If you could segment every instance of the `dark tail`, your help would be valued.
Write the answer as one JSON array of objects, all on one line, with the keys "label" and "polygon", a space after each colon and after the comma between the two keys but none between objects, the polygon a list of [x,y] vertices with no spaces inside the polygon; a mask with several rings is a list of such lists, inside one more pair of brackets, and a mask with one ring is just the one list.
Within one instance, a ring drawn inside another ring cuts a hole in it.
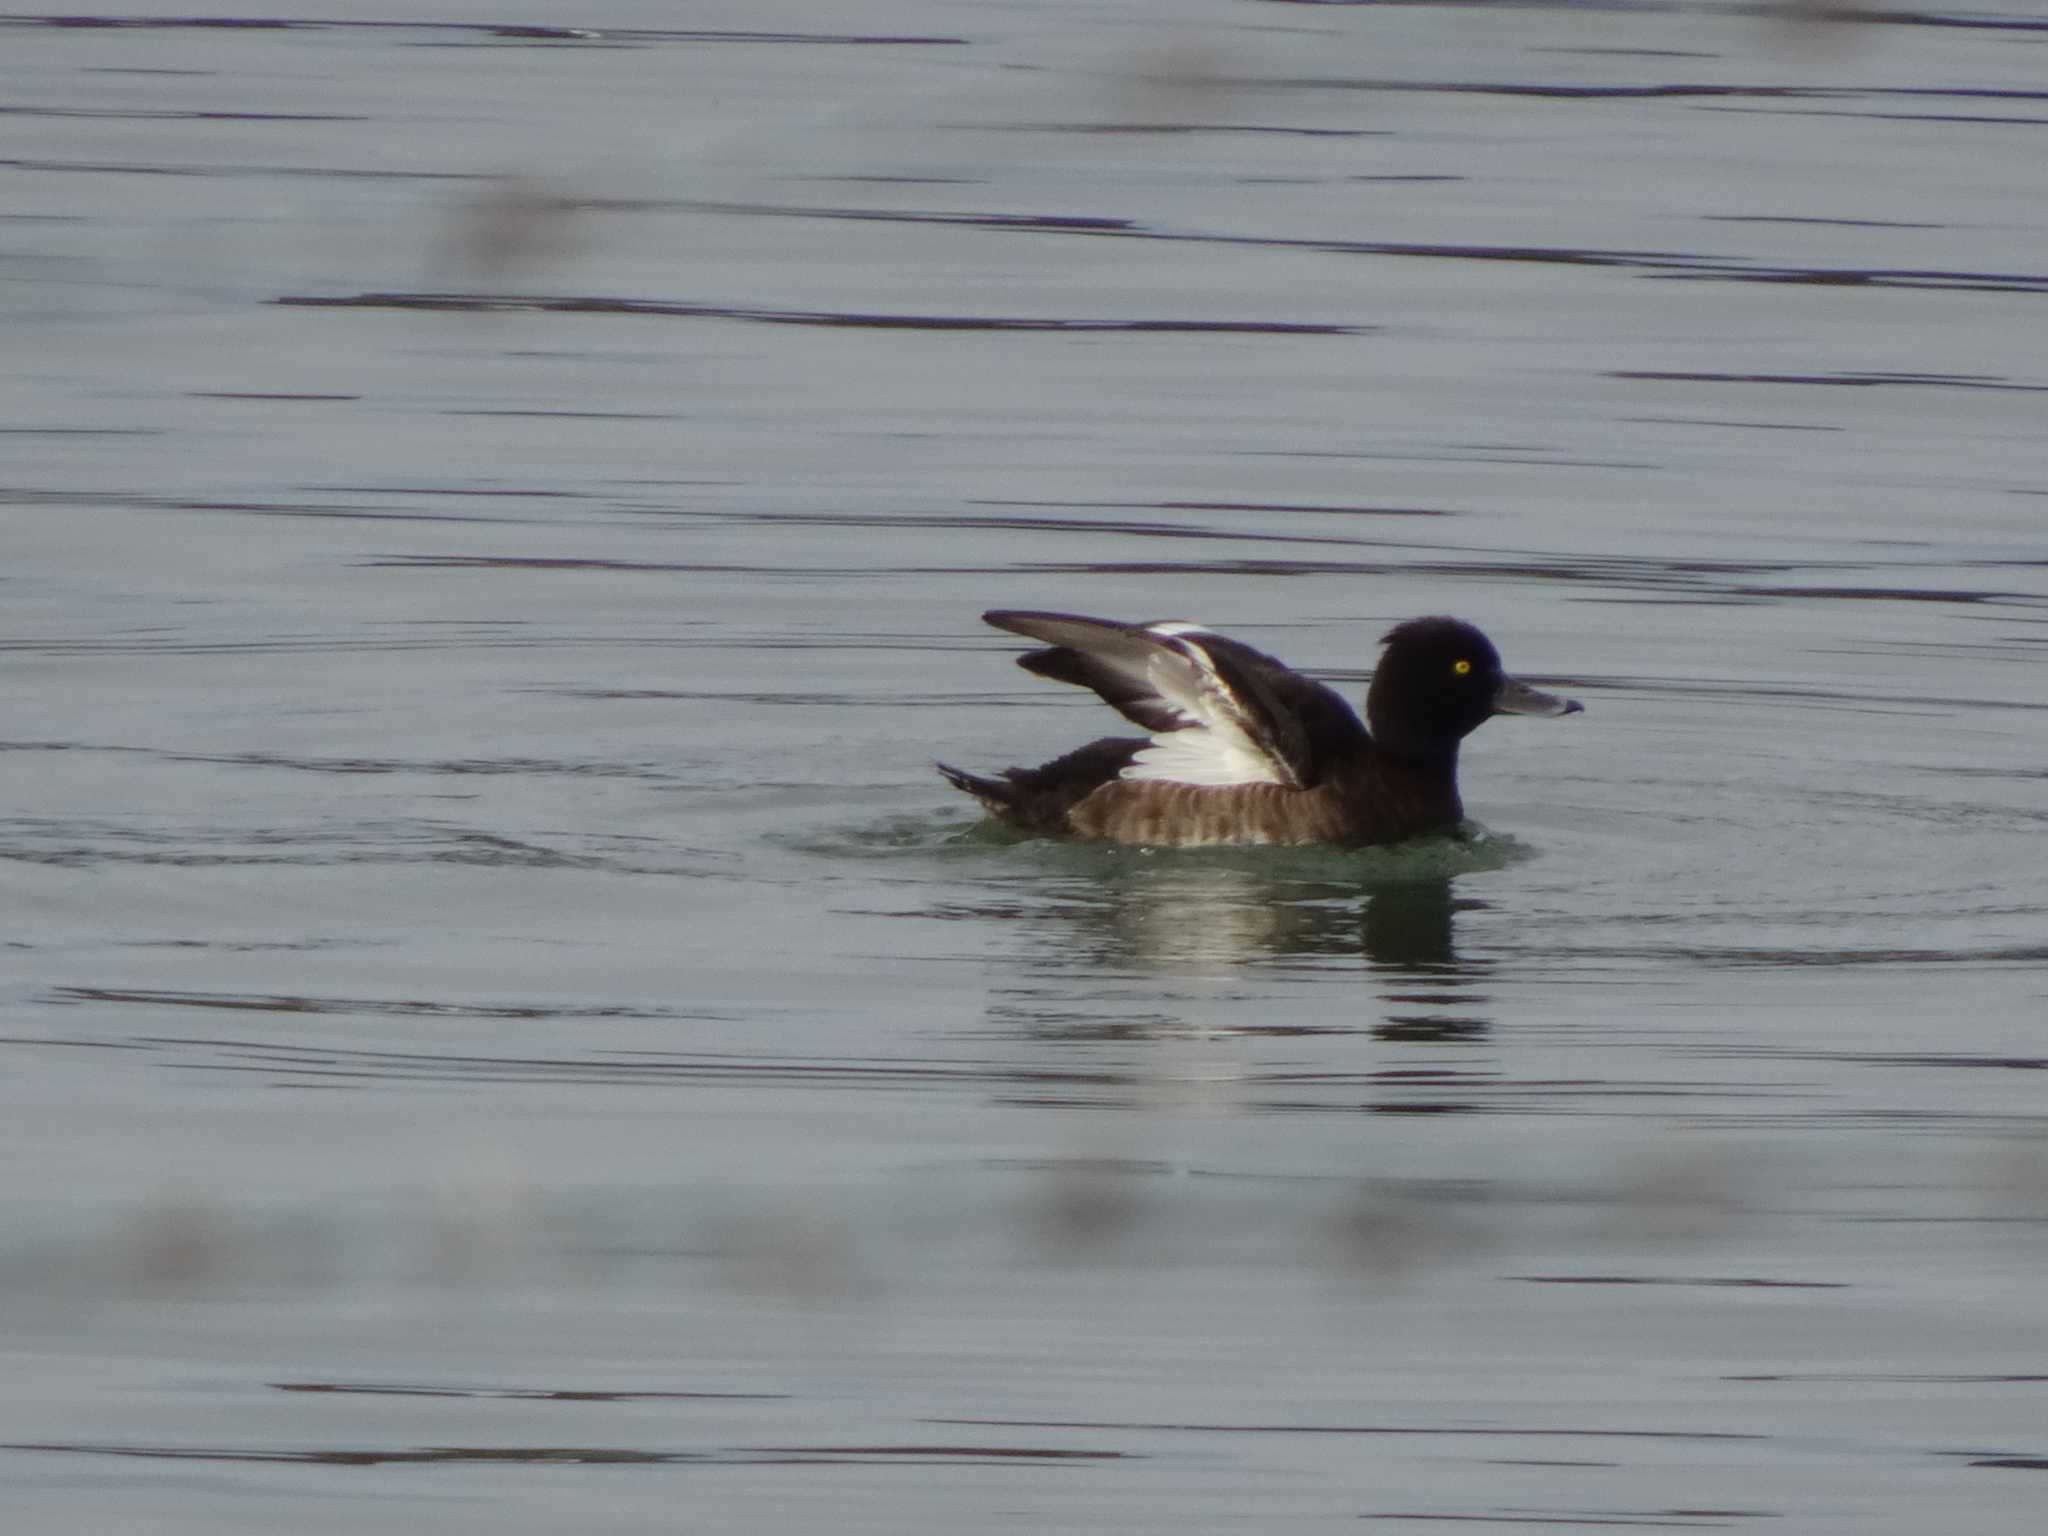
[{"label": "dark tail", "polygon": [[1104,784],[1115,780],[1147,743],[1143,738],[1102,738],[1036,768],[1013,768],[994,778],[970,774],[943,763],[934,765],[950,784],[977,799],[993,815],[1017,828],[1044,835],[1063,835],[1073,832],[1067,817],[1072,808]]},{"label": "dark tail", "polygon": [[939,773],[954,787],[974,797],[993,813],[1003,816],[1016,810],[1017,785],[1008,778],[994,779],[971,774],[939,761],[934,765]]}]

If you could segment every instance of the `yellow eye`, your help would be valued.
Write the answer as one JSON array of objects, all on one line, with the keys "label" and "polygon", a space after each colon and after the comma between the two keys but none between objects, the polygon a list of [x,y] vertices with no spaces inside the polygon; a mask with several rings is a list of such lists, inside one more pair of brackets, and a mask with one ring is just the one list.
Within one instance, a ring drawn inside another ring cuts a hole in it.
[{"label": "yellow eye", "polygon": [[1462,677],[1469,674],[1472,670],[1472,663],[1467,659],[1460,659],[1454,662],[1452,669],[1455,674]]}]

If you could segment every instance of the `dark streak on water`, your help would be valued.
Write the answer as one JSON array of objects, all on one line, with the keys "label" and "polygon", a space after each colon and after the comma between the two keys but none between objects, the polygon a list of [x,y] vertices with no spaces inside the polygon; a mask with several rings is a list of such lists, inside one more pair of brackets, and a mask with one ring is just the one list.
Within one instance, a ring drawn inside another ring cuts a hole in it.
[{"label": "dark streak on water", "polygon": [[0,1445],[0,1449],[171,1461],[284,1463],[358,1467],[404,1464],[484,1463],[546,1465],[826,1465],[870,1459],[908,1465],[941,1465],[957,1461],[1028,1464],[1051,1461],[1102,1461],[1125,1459],[1122,1452],[1006,1446],[852,1445],[735,1447],[713,1451],[650,1451],[615,1447],[565,1446],[485,1446],[285,1451],[253,1448],[134,1445],[54,1442]]},{"label": "dark streak on water", "polygon": [[1839,1282],[1741,1277],[1686,1277],[1607,1275],[1512,1275],[1504,1278],[1519,1282],[1548,1285],[1625,1286],[1661,1286],[1784,1290],[1845,1290],[1851,1288],[1847,1282]]},{"label": "dark streak on water", "polygon": [[788,1394],[666,1391],[657,1392],[524,1388],[436,1386],[392,1383],[310,1382],[270,1382],[276,1391],[294,1393],[586,1403],[689,1401],[774,1401],[787,1399]]},{"label": "dark streak on water", "polygon": [[1616,378],[1671,382],[1700,382],[1867,387],[1906,386],[2048,392],[2048,384],[2021,384],[2006,380],[1981,377],[1929,375],[1905,373],[1796,374],[1724,374],[1720,373],[1625,370],[1612,374]]},{"label": "dark streak on water", "polygon": [[1320,1435],[1354,1437],[1500,1438],[1579,1438],[1609,1440],[1669,1440],[1711,1442],[1736,1442],[1762,1440],[1770,1437],[1738,1432],[1601,1427],[1596,1428],[1432,1426],[1298,1422],[1275,1423],[1237,1422],[1218,1423],[1179,1421],[1135,1422],[1076,1419],[964,1419],[935,1419],[928,1422],[976,1427],[1102,1429],[1176,1433]]},{"label": "dark streak on water", "polygon": [[161,17],[14,14],[0,16],[0,26],[34,26],[75,29],[287,31],[324,31],[415,34],[447,34],[463,37],[541,41],[596,41],[635,44],[681,43],[878,46],[966,46],[965,37],[871,34],[846,34],[718,29],[582,28],[434,21],[343,19],[301,19],[201,16]]},{"label": "dark streak on water", "polygon": [[1255,321],[1203,320],[1139,320],[854,313],[772,310],[620,298],[442,294],[369,293],[346,297],[282,296],[274,302],[284,306],[472,312],[506,311],[739,320],[764,324],[920,331],[1000,331],[1078,333],[1111,332],[1177,334],[1355,335],[1360,327]]},{"label": "dark streak on water", "polygon": [[[1640,250],[1232,235],[1148,228],[1135,219],[1035,218],[1021,225],[999,215],[780,205],[698,204],[696,210],[755,216],[912,224],[929,223],[1095,238],[1302,251],[1333,255],[1622,268],[1641,276],[1747,282],[2020,293],[2048,293],[2048,273],[1925,268],[1770,266],[1743,260],[1669,250]],[[418,307],[436,307],[436,296],[366,295],[353,299],[280,298],[279,303],[377,304],[416,303]],[[570,305],[605,301],[569,300]]]}]

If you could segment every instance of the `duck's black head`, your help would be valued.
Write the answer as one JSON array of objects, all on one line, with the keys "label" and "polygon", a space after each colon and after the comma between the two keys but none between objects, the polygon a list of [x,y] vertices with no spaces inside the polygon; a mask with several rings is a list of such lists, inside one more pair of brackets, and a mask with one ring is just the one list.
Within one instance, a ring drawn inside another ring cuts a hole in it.
[{"label": "duck's black head", "polygon": [[1449,617],[1426,617],[1403,622],[1383,636],[1384,654],[1372,677],[1366,703],[1367,724],[1377,745],[1411,756],[1453,755],[1460,741],[1490,716],[1501,713],[1560,715],[1581,711],[1577,702],[1541,692],[1506,675],[1495,647],[1476,626]]}]

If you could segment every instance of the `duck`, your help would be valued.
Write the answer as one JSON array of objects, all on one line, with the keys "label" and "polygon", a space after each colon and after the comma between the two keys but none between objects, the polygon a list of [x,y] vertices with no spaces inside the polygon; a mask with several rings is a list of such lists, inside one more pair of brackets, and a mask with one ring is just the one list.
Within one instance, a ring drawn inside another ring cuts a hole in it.
[{"label": "duck", "polygon": [[1251,646],[1185,620],[1128,623],[1055,612],[993,609],[982,616],[987,624],[1039,643],[1017,663],[1035,675],[1088,688],[1150,736],[1103,736],[1044,764],[982,775],[937,762],[938,773],[1004,824],[1028,834],[1149,847],[1284,845],[1375,846],[1457,831],[1465,819],[1457,781],[1458,751],[1465,737],[1494,715],[1566,716],[1584,706],[1508,676],[1494,644],[1472,623],[1443,615],[1409,619],[1386,632],[1361,719],[1335,690]]}]

